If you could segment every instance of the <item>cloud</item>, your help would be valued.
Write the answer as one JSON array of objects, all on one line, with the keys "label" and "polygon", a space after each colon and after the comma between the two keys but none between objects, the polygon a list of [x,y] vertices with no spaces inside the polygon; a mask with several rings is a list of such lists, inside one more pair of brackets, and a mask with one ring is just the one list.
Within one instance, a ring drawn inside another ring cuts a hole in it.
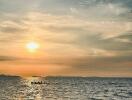
[{"label": "cloud", "polygon": [[14,13],[23,14],[23,15],[29,12],[37,11],[38,12],[44,12],[49,13],[55,15],[68,15],[75,16],[79,18],[93,20],[113,20],[118,21],[122,20],[127,21],[131,21],[131,8],[132,8],[131,4],[131,0],[124,0],[126,1],[120,0],[115,0],[117,1],[111,0],[112,1],[106,0],[69,0],[52,0],[48,1],[44,0],[27,0],[29,1],[23,0],[15,0],[11,2],[10,2],[7,0],[1,0],[0,3],[0,12],[9,13]]},{"label": "cloud", "polygon": [[[132,7],[132,0],[27,0],[15,0],[11,1],[7,0],[1,0],[0,3],[0,42],[1,48],[0,54],[7,55],[9,56],[0,56],[0,61],[11,61],[15,59],[13,56],[26,57],[23,59],[27,59],[29,55],[26,52],[24,48],[25,44],[30,41],[37,41],[41,46],[40,54],[37,54],[41,57],[35,61],[33,60],[29,63],[32,64],[51,64],[68,66],[69,70],[73,69],[78,72],[81,70],[86,71],[90,70],[94,71],[95,70],[109,70],[113,71],[114,69],[118,70],[120,65],[121,71],[126,70],[127,73],[131,68],[132,42],[132,21],[131,17]],[[47,59],[54,57],[54,59],[48,60],[42,59],[47,56]],[[29,62],[22,61],[21,64],[27,63]]]},{"label": "cloud", "polygon": [[22,33],[25,33],[27,30],[25,27],[18,23],[11,20],[7,21],[3,20],[2,22],[1,20],[0,29],[0,35],[1,35],[0,39],[1,43],[11,42],[15,42],[19,40],[19,39],[23,37],[24,34]]},{"label": "cloud", "polygon": [[0,27],[0,31],[4,33],[8,33],[12,34],[20,32],[20,33],[25,31],[24,27],[20,26],[19,23],[17,26],[17,23],[12,22],[14,21],[6,21],[2,23],[1,23]]},{"label": "cloud", "polygon": [[[66,15],[57,15],[52,15],[47,13],[33,12],[29,12],[21,18],[19,19],[21,22],[12,20],[8,21],[3,21],[0,26],[1,30],[1,42],[13,41],[15,40],[15,44],[19,44],[16,41],[22,41],[24,44],[24,41],[28,41],[28,39],[33,38],[34,38],[39,41],[44,42],[46,46],[47,44],[47,51],[48,53],[52,53],[56,51],[59,51],[56,53],[63,52],[59,54],[67,53],[75,51],[79,52],[83,54],[89,54],[92,50],[93,49],[97,50],[120,51],[127,51],[132,49],[131,46],[130,38],[132,22],[116,22],[106,21],[102,22],[94,21],[88,21],[80,19]],[[127,36],[127,38],[123,39],[121,37],[125,36],[123,37]],[[68,49],[61,49],[65,47],[70,48]],[[20,17],[14,15],[14,18]],[[123,42],[125,41],[130,41],[128,42]],[[49,43],[53,45],[48,45]],[[129,35],[126,33],[129,32]]]},{"label": "cloud", "polygon": [[0,14],[1,12],[4,13],[4,12],[11,13],[23,13],[29,11],[33,9],[35,5],[34,4],[36,0],[27,0],[29,1],[25,0],[15,0],[11,1],[7,0],[1,0],[0,3]]},{"label": "cloud", "polygon": [[16,58],[11,56],[0,56],[0,62],[3,61],[12,61],[16,60]]},{"label": "cloud", "polygon": [[[91,47],[95,48],[99,48],[105,50],[114,50],[119,51],[126,50],[124,51],[131,50],[132,50],[131,44],[132,46],[131,35],[132,33],[128,33],[130,34],[125,34],[110,38],[105,38],[105,39],[100,36],[100,34],[92,34],[94,35],[84,34],[80,36],[82,37],[78,37],[77,41],[76,39],[77,44],[81,44],[79,45],[84,46],[86,47],[90,45]],[[123,39],[120,38],[122,37],[123,38],[124,36],[127,41],[128,39],[128,42],[124,42]],[[119,39],[122,40],[123,41],[118,41]]]}]

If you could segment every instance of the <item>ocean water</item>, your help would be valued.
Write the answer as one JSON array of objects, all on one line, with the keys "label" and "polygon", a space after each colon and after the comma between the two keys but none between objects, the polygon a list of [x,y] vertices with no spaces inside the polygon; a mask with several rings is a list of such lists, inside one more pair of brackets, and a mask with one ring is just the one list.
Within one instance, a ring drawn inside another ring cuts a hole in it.
[{"label": "ocean water", "polygon": [[[38,77],[31,77],[27,78],[15,77],[0,77],[0,100],[132,100],[132,78],[96,78],[70,77],[44,77],[46,78]],[[37,84],[37,82],[42,82],[44,84]],[[36,84],[33,83],[35,83],[36,81]]]}]

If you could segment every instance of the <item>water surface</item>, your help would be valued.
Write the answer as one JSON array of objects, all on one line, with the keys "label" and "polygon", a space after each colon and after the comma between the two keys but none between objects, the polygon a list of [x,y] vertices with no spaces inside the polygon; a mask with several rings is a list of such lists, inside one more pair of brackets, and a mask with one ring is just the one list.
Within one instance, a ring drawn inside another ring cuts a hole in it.
[{"label": "water surface", "polygon": [[[31,77],[27,78],[15,77],[0,77],[0,100],[132,100],[132,78],[96,78],[76,77],[44,77],[46,78],[38,77]],[[33,82],[43,82],[43,84],[30,84]]]}]

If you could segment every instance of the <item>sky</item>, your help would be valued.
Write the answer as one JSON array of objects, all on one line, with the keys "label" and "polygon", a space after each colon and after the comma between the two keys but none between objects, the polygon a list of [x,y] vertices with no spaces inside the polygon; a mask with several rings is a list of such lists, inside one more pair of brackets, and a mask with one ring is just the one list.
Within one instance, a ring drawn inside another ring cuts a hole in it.
[{"label": "sky", "polygon": [[[132,0],[0,0],[0,74],[2,74],[28,76],[36,75],[47,76],[49,75],[54,76],[103,76],[113,77],[117,76],[122,77],[132,77]],[[26,47],[26,45],[31,42],[35,42],[40,47],[34,52],[30,52]]]}]

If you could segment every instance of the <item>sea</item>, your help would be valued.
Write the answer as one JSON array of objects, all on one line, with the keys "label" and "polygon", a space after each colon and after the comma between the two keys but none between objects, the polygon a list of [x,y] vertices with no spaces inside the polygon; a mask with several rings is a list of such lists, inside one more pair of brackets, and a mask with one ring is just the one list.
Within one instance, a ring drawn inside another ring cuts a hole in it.
[{"label": "sea", "polygon": [[0,76],[0,100],[132,100],[132,78],[114,78],[96,77],[51,77],[52,76],[46,77],[27,77],[9,76]]}]

